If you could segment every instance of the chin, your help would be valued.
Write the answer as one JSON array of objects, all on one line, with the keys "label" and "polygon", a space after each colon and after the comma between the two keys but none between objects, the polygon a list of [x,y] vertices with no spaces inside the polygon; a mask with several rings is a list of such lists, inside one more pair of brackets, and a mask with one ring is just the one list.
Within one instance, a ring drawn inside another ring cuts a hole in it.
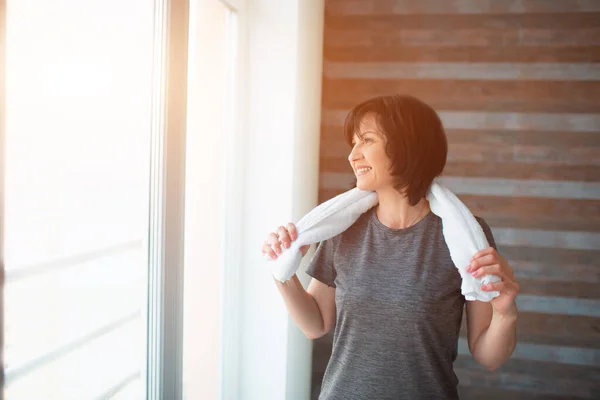
[{"label": "chin", "polygon": [[369,184],[369,182],[362,182],[359,180],[358,179],[356,187],[361,190],[368,191],[373,191],[374,189],[372,184]]}]

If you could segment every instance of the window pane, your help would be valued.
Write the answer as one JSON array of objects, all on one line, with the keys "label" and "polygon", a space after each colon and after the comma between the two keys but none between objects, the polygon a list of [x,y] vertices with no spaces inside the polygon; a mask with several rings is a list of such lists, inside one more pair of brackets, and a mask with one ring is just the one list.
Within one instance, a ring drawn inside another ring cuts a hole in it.
[{"label": "window pane", "polygon": [[146,336],[144,322],[147,259],[150,111],[153,35],[153,2],[137,0],[7,0],[6,187],[5,251],[6,259],[5,343],[6,395],[9,399],[65,399],[122,398],[124,391],[142,397],[141,380],[145,358]]}]

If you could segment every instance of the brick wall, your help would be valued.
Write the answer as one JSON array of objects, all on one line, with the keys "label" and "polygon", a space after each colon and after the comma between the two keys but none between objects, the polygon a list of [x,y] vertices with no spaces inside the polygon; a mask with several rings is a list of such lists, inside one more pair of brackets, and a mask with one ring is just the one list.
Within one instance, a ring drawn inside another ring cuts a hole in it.
[{"label": "brick wall", "polygon": [[[600,1],[504,0],[417,0],[330,0],[326,2],[320,196],[322,202],[349,188],[353,178],[346,158],[349,150],[343,140],[341,126],[347,111],[358,102],[379,94],[404,93],[415,95],[432,105],[440,114],[448,131],[449,155],[443,179],[476,214],[486,219],[492,228],[501,252],[509,259],[523,288],[518,303],[521,313],[518,330],[519,345],[511,360],[499,371],[488,373],[475,364],[467,350],[465,324],[461,333],[460,354],[455,364],[462,399],[600,399],[600,63]],[[314,342],[313,392],[316,396],[331,350],[331,334]]]}]

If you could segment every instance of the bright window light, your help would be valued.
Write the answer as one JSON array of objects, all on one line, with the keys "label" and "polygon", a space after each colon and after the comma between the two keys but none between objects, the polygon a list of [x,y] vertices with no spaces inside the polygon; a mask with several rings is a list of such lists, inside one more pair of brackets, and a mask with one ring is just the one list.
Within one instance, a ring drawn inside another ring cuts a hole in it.
[{"label": "bright window light", "polygon": [[6,83],[5,241],[6,271],[5,300],[5,351],[6,397],[10,399],[134,399],[143,397],[146,335],[144,321],[147,262],[149,154],[154,3],[150,1],[92,0],[7,0]]}]

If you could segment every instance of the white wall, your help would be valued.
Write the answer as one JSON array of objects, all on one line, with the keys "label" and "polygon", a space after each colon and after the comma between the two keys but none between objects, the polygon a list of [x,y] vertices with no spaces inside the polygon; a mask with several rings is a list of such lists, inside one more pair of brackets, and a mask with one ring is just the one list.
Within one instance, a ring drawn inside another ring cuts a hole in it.
[{"label": "white wall", "polygon": [[[324,0],[248,0],[224,1],[237,11],[241,36],[239,42],[239,93],[237,142],[233,146],[223,134],[229,125],[224,80],[227,76],[224,7],[218,0],[196,0],[191,2],[187,159],[186,188],[186,229],[184,357],[184,390],[186,398],[255,400],[308,399],[310,394],[312,345],[289,318],[266,263],[260,255],[261,244],[268,233],[279,225],[295,221],[317,204]],[[227,178],[239,183],[239,187],[223,186]],[[237,160],[228,159],[232,150],[240,155]],[[300,279],[306,284],[309,278],[301,272]],[[224,167],[229,162],[234,171]]]},{"label": "white wall", "polygon": [[[293,183],[292,220],[296,221],[317,205],[318,195],[319,158],[321,110],[324,10],[324,1],[299,0],[298,21],[296,88],[296,106],[293,166]],[[288,342],[286,399],[308,399],[312,374],[312,342],[306,339],[303,334],[290,319],[289,321]],[[305,258],[298,275],[306,287],[311,278],[303,272],[307,262],[311,258],[314,248]]]},{"label": "white wall", "polygon": [[[309,399],[312,343],[304,337],[289,318],[266,263],[260,255],[260,247],[267,234],[279,225],[298,220],[302,215],[317,204],[323,20],[324,8],[323,0],[247,0],[247,34],[246,117],[244,133],[245,165],[242,226],[243,230],[241,310],[241,349],[239,361],[239,399]],[[306,282],[306,275],[300,278]]]}]

